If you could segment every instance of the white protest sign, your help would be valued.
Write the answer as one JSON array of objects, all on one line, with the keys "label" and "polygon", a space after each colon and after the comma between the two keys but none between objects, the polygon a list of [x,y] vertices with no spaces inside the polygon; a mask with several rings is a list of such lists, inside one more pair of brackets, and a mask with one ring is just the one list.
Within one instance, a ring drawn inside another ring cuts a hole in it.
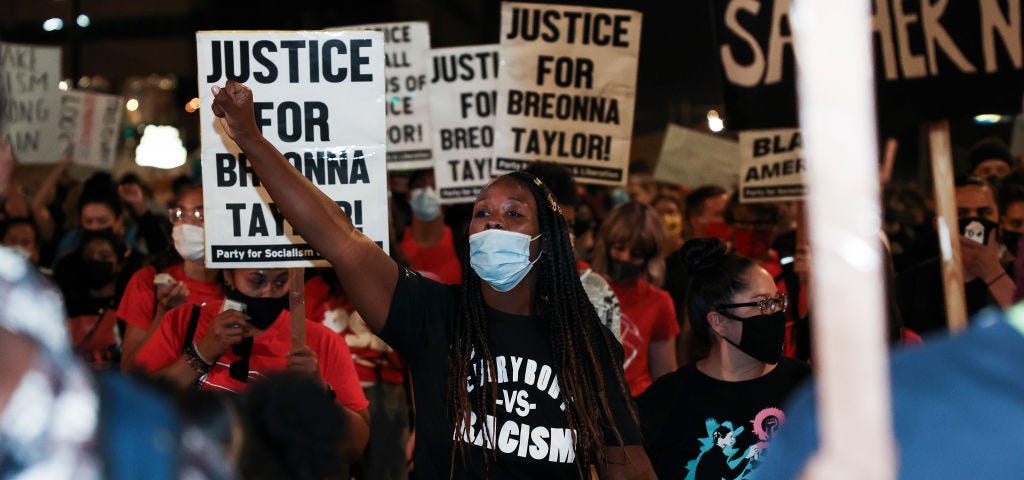
[{"label": "white protest sign", "polygon": [[736,141],[673,124],[668,124],[654,175],[655,180],[692,187],[698,187],[704,185],[717,185],[731,191],[736,184],[740,158],[739,146]]},{"label": "white protest sign", "polygon": [[800,130],[796,128],[782,129],[752,130],[739,132],[739,141],[742,158],[740,169],[739,201],[745,203],[802,200],[805,194],[804,165],[802,155]]},{"label": "white protest sign", "polygon": [[61,98],[58,86],[61,75],[61,49],[57,47],[44,47],[0,42],[0,131],[5,141],[9,143],[22,164],[35,164],[56,163],[62,159],[62,149],[57,139],[58,123]]},{"label": "white protest sign", "polygon": [[113,169],[117,154],[123,108],[123,99],[119,96],[79,91],[62,91],[59,121],[61,147],[63,151],[69,152],[73,163],[105,170]]},{"label": "white protest sign", "polygon": [[223,132],[209,105],[213,103],[212,85],[223,85],[228,78],[245,84],[253,90],[256,121],[265,137],[284,154],[286,159],[340,206],[356,227],[388,251],[388,231],[384,101],[384,78],[383,37],[379,32],[197,32],[201,113],[202,161],[206,239],[206,266],[215,268],[328,266],[326,262],[285,222],[238,147]]},{"label": "white protest sign", "polygon": [[580,183],[615,185],[626,184],[633,123],[642,18],[636,11],[569,6],[504,2],[502,6],[501,27],[501,74],[499,81],[495,147],[495,169],[503,171],[518,170],[536,159],[566,164]]},{"label": "white protest sign", "polygon": [[420,21],[372,24],[330,28],[329,31],[350,30],[374,30],[384,33],[384,46],[387,102],[386,100],[388,170],[406,170],[432,168],[434,164],[432,160],[428,73],[430,69],[430,44],[429,23]]},{"label": "white protest sign", "polygon": [[498,63],[498,45],[432,49],[433,63],[430,91],[436,188],[443,204],[473,201],[480,190],[492,178],[494,126],[496,106]]}]

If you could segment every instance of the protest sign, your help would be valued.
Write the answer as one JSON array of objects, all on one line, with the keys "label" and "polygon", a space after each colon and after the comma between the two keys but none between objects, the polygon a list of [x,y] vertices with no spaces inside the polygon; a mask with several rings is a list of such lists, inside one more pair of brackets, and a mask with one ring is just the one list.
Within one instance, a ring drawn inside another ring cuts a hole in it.
[{"label": "protest sign", "polygon": [[[384,101],[384,79],[383,36],[378,32],[197,32],[200,100],[204,106],[213,105],[212,85],[222,85],[229,79],[247,84],[253,91],[256,121],[263,134],[291,164],[340,206],[358,229],[387,250],[388,244]],[[202,162],[206,224],[206,266],[215,268],[328,266],[321,256],[296,233],[276,209],[245,156],[223,131],[211,108],[201,109]]]},{"label": "protest sign", "polygon": [[739,196],[740,203],[802,200],[805,194],[804,173],[800,130],[795,128],[745,131],[739,133],[739,145],[741,154]]},{"label": "protest sign", "polygon": [[492,175],[498,67],[498,45],[432,49],[433,71],[430,83],[430,106],[435,167],[435,184],[443,204],[473,201],[481,188],[488,183]]},{"label": "protest sign", "polygon": [[495,169],[505,171],[517,170],[534,160],[554,161],[566,165],[581,183],[621,185],[626,183],[630,153],[642,17],[636,11],[569,6],[504,2],[502,6],[501,29],[501,72],[498,91],[498,110],[495,132]]},{"label": "protest sign", "polygon": [[432,168],[434,164],[432,160],[428,73],[430,69],[430,41],[429,26],[427,22],[398,22],[329,28],[328,31],[349,30],[370,30],[383,32],[384,38],[386,88],[387,148],[388,170],[404,170]]},{"label": "protest sign", "polygon": [[[983,113],[1020,113],[1022,85],[1024,81],[1024,38],[1022,34],[1022,0],[985,0],[954,2],[906,2],[894,0],[873,0],[872,22],[875,84],[878,102],[879,120],[883,130],[918,124],[924,121]],[[735,130],[782,128],[797,125],[795,90],[795,62],[790,15],[790,0],[715,0],[713,4],[717,36],[716,45],[722,67],[728,125]]]},{"label": "protest sign", "polygon": [[696,188],[703,185],[717,185],[731,190],[736,185],[740,154],[737,141],[701,132],[674,124],[668,124],[659,159],[654,174],[655,180]]},{"label": "protest sign", "polygon": [[61,145],[57,140],[58,123],[61,98],[58,86],[61,74],[61,51],[59,47],[44,47],[0,42],[0,132],[6,142],[10,144],[22,164],[35,164],[56,163],[62,159]]},{"label": "protest sign", "polygon": [[116,159],[123,107],[123,97],[80,91],[62,91],[59,118],[59,134],[62,150],[68,154],[74,164],[92,167],[108,171],[112,169]]}]

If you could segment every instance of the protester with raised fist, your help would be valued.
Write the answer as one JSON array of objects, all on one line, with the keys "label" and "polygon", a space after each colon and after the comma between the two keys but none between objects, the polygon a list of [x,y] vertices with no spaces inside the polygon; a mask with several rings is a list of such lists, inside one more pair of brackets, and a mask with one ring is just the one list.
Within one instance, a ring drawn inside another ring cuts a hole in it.
[{"label": "protester with raised fist", "polygon": [[617,343],[601,325],[580,283],[565,221],[549,190],[533,175],[517,172],[497,178],[482,190],[474,205],[469,231],[469,255],[463,258],[462,285],[448,287],[401,268],[369,238],[363,235],[331,200],[294,169],[260,131],[254,116],[252,91],[231,80],[222,88],[214,88],[213,112],[221,119],[221,126],[245,154],[284,217],[333,265],[346,292],[367,324],[411,363],[415,391],[417,430],[415,461],[418,479],[497,475],[528,478],[590,478],[591,466],[607,478],[653,478],[631,410]]}]

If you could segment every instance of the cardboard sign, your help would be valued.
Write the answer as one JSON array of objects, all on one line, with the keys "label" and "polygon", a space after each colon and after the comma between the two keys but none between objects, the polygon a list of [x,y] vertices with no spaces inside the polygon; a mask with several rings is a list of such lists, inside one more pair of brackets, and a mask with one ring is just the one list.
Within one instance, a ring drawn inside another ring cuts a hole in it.
[{"label": "cardboard sign", "polygon": [[[264,135],[292,165],[339,205],[356,227],[387,250],[388,244],[387,184],[385,147],[383,35],[377,32],[197,32],[200,99],[204,106],[213,105],[212,85],[222,85],[228,79],[244,83],[253,90],[256,121]],[[206,266],[215,268],[328,266],[321,256],[283,219],[239,148],[224,134],[210,107],[201,109],[202,162],[206,224]]]},{"label": "cardboard sign", "polygon": [[425,22],[397,22],[329,28],[328,31],[351,30],[374,30],[384,33],[385,68],[387,100],[386,104],[387,128],[388,170],[404,170],[432,168],[434,164],[432,157],[428,74],[430,70],[430,41],[429,24]]},{"label": "cardboard sign", "polygon": [[804,166],[801,143],[801,133],[799,129],[791,128],[787,129],[759,130],[739,132],[739,143],[741,154],[739,199],[741,203],[802,200],[805,194]]},{"label": "cardboard sign", "polygon": [[[1021,0],[942,2],[906,2],[895,0],[873,0],[873,32],[876,88],[880,123],[883,130],[918,124],[924,121],[983,113],[1020,113],[1022,86],[1024,82],[1024,36]],[[716,47],[722,66],[728,125],[734,130],[783,128],[798,124],[795,96],[795,61],[790,14],[791,0],[714,0],[713,5],[717,35]]]},{"label": "cardboard sign", "polygon": [[634,114],[634,107],[642,18],[638,11],[506,2],[502,4],[501,49],[501,73],[499,81],[495,147],[496,170],[514,171],[537,159],[565,164],[580,182],[611,185],[626,184]]},{"label": "cardboard sign", "polygon": [[69,154],[74,164],[87,166],[109,171],[113,169],[116,158],[124,103],[122,97],[81,91],[68,91],[62,93],[59,119],[61,149]]},{"label": "cardboard sign", "polygon": [[717,185],[730,190],[736,185],[740,155],[738,143],[730,139],[708,134],[670,123],[667,128],[654,176],[655,180],[696,188],[705,185]]},{"label": "cardboard sign", "polygon": [[473,201],[479,192],[492,178],[494,139],[494,123],[497,103],[498,45],[433,49],[433,70],[430,89],[436,188],[443,204]]},{"label": "cardboard sign", "polygon": [[62,160],[62,149],[57,136],[61,97],[58,86],[61,76],[61,49],[57,47],[42,47],[0,42],[0,131],[5,141],[9,143],[22,164],[38,164],[55,163]]}]

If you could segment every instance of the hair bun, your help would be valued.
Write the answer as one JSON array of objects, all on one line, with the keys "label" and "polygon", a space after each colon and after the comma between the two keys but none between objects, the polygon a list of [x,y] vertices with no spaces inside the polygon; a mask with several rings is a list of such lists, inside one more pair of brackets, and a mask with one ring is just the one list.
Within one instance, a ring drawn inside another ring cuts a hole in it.
[{"label": "hair bun", "polygon": [[717,238],[712,237],[710,238],[697,238],[686,241],[681,249],[681,254],[685,266],[688,272],[694,272],[715,265],[727,255],[727,248],[726,244]]}]

